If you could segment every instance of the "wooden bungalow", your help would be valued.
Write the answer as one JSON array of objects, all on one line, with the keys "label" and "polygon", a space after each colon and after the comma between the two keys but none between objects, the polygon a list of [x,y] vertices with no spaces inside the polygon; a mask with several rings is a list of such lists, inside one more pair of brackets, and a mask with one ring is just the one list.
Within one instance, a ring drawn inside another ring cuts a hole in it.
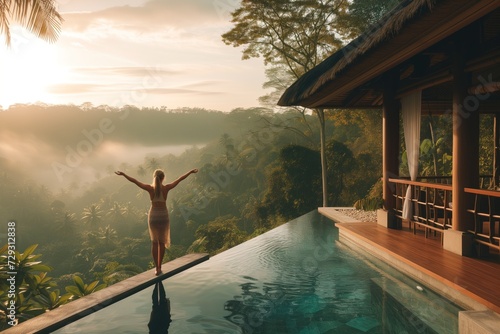
[{"label": "wooden bungalow", "polygon": [[[500,0],[405,0],[391,11],[376,25],[305,74],[285,91],[278,104],[282,106],[298,105],[310,108],[336,109],[383,109],[383,193],[384,207],[377,222],[390,228],[398,228],[405,221],[414,229],[424,229],[428,233],[437,233],[442,236],[443,247],[458,254],[469,255],[478,251],[499,250],[500,200],[499,181],[500,149]],[[422,112],[436,114],[448,114],[453,135],[452,162],[452,175],[445,184],[432,179],[423,180],[418,177],[418,154],[420,121]],[[479,172],[479,114],[494,114],[494,151],[489,153],[493,156],[494,168],[488,182],[483,182]],[[411,178],[399,178],[400,144],[400,118],[402,119]]]}]

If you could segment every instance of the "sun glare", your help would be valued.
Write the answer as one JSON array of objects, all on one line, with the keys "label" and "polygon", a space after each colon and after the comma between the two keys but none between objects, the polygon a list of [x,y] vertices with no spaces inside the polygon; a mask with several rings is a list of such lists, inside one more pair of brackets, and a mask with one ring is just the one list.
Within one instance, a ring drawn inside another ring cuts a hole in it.
[{"label": "sun glare", "polygon": [[4,108],[17,103],[50,102],[50,97],[47,91],[47,87],[53,83],[60,82],[64,79],[64,68],[58,64],[57,45],[48,43],[39,39],[32,35],[18,29],[13,29],[11,47],[0,44],[0,105]]}]

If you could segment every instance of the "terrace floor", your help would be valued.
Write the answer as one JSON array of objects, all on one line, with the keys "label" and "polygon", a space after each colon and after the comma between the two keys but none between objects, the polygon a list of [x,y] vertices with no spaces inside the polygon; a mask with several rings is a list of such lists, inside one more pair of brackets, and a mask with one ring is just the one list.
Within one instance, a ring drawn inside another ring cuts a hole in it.
[{"label": "terrace floor", "polygon": [[353,222],[351,218],[346,221],[331,208],[320,208],[320,213],[337,222],[340,236],[363,246],[367,250],[402,270],[430,285],[458,304],[468,309],[477,310],[491,310],[500,314],[500,262],[495,254],[487,259],[472,258],[458,255],[443,249],[439,237],[425,238],[423,234],[414,234],[406,227],[401,230],[389,229],[379,225],[375,222]]}]

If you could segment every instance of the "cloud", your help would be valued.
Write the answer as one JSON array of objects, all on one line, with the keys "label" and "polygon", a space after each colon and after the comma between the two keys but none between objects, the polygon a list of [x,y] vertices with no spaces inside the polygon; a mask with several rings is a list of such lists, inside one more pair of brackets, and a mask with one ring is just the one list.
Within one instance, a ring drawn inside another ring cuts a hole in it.
[{"label": "cloud", "polygon": [[211,25],[227,24],[230,10],[236,7],[238,1],[234,0],[181,0],[151,0],[140,6],[134,6],[128,5],[111,7],[96,11],[86,12],[61,12],[64,19],[63,33],[65,31],[85,32],[89,30],[103,28],[111,28],[122,30],[128,30],[140,33],[153,33],[168,27],[174,27],[182,29],[187,29],[195,27],[204,27]]},{"label": "cloud", "polygon": [[[224,92],[203,90],[203,88],[212,88],[220,82],[214,81],[203,81],[177,87],[141,87],[137,89],[146,94],[165,95],[185,94],[204,95],[215,95],[224,94]],[[48,86],[47,91],[53,94],[68,95],[90,93],[103,93],[120,92],[124,91],[124,87],[116,84],[109,85],[81,83],[75,83],[71,84],[57,84]]]},{"label": "cloud", "polygon": [[103,90],[108,87],[104,85],[95,84],[73,83],[71,84],[57,84],[51,85],[47,87],[47,91],[52,94],[63,94],[61,95],[70,94],[78,94],[94,92],[98,92]]},{"label": "cloud", "polygon": [[217,81],[200,81],[196,82],[172,88],[173,87],[162,87],[145,89],[144,91],[149,94],[164,95],[184,94],[205,95],[218,95],[225,94],[224,92],[208,90],[203,89],[213,89],[213,87],[222,83],[223,82]]},{"label": "cloud", "polygon": [[[121,91],[127,87],[127,83],[135,83],[136,87],[138,82],[143,83],[145,87],[153,85],[155,87],[166,81],[166,77],[176,75],[182,74],[182,71],[156,67],[145,67],[138,66],[134,67],[79,67],[72,69],[73,73],[80,77],[87,78],[82,81],[86,81],[90,78],[98,83],[75,82],[71,83],[52,84],[47,87],[47,91],[52,94],[77,94]],[[108,84],[103,84],[105,82]]]},{"label": "cloud", "polygon": [[[78,104],[89,100],[94,104],[151,106],[168,104],[179,106],[205,106],[214,109],[229,110],[236,106],[253,105],[261,89],[264,70],[260,71],[257,66],[261,66],[260,60],[249,60],[242,63],[240,51],[224,44],[220,36],[231,27],[230,13],[240,6],[241,0],[62,0],[61,10],[64,20],[61,37],[56,44],[51,46],[60,50],[57,54],[58,62],[65,69],[58,78],[44,84],[44,92],[48,92],[46,100],[52,103],[60,100]],[[221,98],[224,93],[228,97]]]},{"label": "cloud", "polygon": [[195,88],[212,87],[214,86],[223,83],[220,81],[199,81],[201,82],[197,82],[189,84],[182,86],[185,88]]},{"label": "cloud", "polygon": [[216,95],[225,94],[222,92],[204,91],[200,90],[196,90],[181,88],[153,88],[149,89],[144,89],[145,93],[160,95],[171,95],[184,94],[205,95]]},{"label": "cloud", "polygon": [[76,68],[72,71],[87,75],[103,75],[108,76],[112,75],[121,76],[140,77],[151,76],[165,76],[176,75],[181,73],[181,71],[162,68],[143,67],[138,66],[134,67],[92,67]]}]

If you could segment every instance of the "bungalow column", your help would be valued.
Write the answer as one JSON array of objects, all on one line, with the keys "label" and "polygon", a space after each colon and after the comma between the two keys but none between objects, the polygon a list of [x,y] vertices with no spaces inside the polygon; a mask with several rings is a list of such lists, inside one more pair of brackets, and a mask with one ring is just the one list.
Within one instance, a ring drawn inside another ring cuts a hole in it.
[{"label": "bungalow column", "polygon": [[389,218],[395,207],[396,201],[394,195],[395,187],[389,183],[388,179],[398,177],[399,175],[399,101],[395,98],[397,78],[392,76],[387,78],[383,94],[383,193],[384,209],[388,211]]},{"label": "bungalow column", "polygon": [[470,197],[465,194],[464,187],[478,188],[479,182],[479,101],[475,95],[471,95],[466,92],[470,84],[470,78],[468,74],[464,72],[465,65],[464,52],[455,52],[455,57],[453,67],[453,157],[452,184],[453,188],[452,193],[452,229],[459,231],[467,231],[468,227],[473,223],[467,213],[467,209],[472,207],[473,203]]},{"label": "bungalow column", "polygon": [[493,180],[495,189],[500,186],[500,113],[496,112],[494,116],[494,158],[493,163],[494,167],[493,174]]}]

